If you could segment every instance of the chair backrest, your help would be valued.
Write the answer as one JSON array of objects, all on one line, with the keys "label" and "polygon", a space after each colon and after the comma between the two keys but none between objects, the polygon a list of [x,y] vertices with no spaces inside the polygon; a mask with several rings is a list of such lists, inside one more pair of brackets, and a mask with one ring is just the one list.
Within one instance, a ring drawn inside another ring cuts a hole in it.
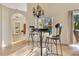
[{"label": "chair backrest", "polygon": [[61,35],[62,27],[58,22],[55,26],[56,30],[56,35],[59,36]]},{"label": "chair backrest", "polygon": [[29,26],[29,30],[30,32],[34,32],[34,28],[36,27],[33,26]]}]

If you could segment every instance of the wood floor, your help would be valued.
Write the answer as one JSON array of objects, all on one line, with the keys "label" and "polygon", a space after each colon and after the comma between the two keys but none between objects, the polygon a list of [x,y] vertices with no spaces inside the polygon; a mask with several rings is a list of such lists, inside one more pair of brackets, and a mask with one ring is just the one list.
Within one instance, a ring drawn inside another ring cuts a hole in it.
[{"label": "wood floor", "polygon": [[27,45],[27,41],[22,41],[16,44],[12,45],[11,46],[0,49],[0,56],[6,56],[12,53],[17,51]]},{"label": "wood floor", "polygon": [[[35,47],[34,48],[32,51],[32,47],[29,43],[28,45],[29,42],[25,41],[23,41],[17,44],[15,44],[11,46],[0,49],[0,56],[32,56],[30,55],[34,56],[38,56],[39,55],[35,55],[36,51],[38,51],[39,48]],[[74,55],[72,56],[79,55],[78,50],[76,53],[73,49],[73,48],[68,47],[70,46],[62,45],[63,51],[63,55],[66,56],[70,56]],[[60,51],[59,47],[58,48]],[[37,54],[38,54],[38,53],[37,52]]]}]

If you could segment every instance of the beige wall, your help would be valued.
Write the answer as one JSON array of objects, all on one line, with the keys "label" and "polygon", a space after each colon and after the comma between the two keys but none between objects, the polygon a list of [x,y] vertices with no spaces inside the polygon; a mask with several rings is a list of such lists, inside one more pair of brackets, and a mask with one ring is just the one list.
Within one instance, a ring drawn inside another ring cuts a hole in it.
[{"label": "beige wall", "polygon": [[[0,13],[1,11],[0,16],[0,23],[1,21],[0,25],[0,29],[1,27],[0,32],[0,45],[2,45],[2,40],[4,40],[4,44],[6,45],[10,45],[12,41],[11,30],[11,17],[12,17],[14,13],[20,13],[24,15],[24,17],[25,15],[26,17],[25,12],[14,9],[11,9],[6,7],[2,5],[0,5],[1,6],[0,9]],[[2,23],[2,24],[1,25],[1,23]],[[2,32],[2,33],[1,34],[1,32]],[[1,37],[2,37],[2,38],[1,39]]]},{"label": "beige wall", "polygon": [[[69,14],[68,16],[68,11],[76,9],[79,9],[79,4],[61,4],[51,3],[53,4],[49,3],[51,4],[39,4],[44,10],[45,11],[45,15],[54,17],[54,24],[58,23],[58,22],[63,24],[62,35],[61,34],[62,43],[67,44],[71,43],[70,42],[70,25],[71,27],[70,22],[69,20],[71,19],[68,19]],[[27,4],[27,17],[29,24],[27,25],[32,24],[33,24],[34,21],[32,13],[32,8],[38,4]]]},{"label": "beige wall", "polygon": [[2,19],[1,14],[2,14],[1,9],[1,5],[0,8],[0,49],[2,45],[2,22],[1,17]]},{"label": "beige wall", "polygon": [[8,8],[7,8],[3,6],[1,7],[2,9],[1,13],[2,11],[2,42],[4,39],[4,44],[7,45],[9,45],[11,41],[10,38],[11,34],[10,36],[10,24],[9,26],[10,22],[9,16],[9,12]]}]

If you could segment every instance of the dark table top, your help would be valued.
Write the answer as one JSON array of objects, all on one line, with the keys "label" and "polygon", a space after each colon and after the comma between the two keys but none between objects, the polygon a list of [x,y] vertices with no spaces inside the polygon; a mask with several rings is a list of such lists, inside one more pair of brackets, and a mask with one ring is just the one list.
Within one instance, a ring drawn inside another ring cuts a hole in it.
[{"label": "dark table top", "polygon": [[46,28],[34,28],[34,31],[38,31],[38,32],[42,31],[43,32],[47,32],[49,30]]}]

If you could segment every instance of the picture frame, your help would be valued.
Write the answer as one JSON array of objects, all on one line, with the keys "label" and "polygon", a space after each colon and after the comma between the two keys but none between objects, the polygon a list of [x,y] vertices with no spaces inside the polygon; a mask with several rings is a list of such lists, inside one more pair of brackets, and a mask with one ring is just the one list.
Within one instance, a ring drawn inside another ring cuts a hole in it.
[{"label": "picture frame", "polygon": [[20,33],[20,23],[19,22],[15,22],[15,32],[16,34]]}]

